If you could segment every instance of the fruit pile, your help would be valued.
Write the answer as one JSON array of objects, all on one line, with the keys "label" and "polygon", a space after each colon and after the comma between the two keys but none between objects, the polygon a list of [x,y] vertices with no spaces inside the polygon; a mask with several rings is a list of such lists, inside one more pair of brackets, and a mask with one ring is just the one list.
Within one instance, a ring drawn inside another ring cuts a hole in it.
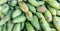
[{"label": "fruit pile", "polygon": [[0,31],[60,31],[60,0],[0,0]]}]

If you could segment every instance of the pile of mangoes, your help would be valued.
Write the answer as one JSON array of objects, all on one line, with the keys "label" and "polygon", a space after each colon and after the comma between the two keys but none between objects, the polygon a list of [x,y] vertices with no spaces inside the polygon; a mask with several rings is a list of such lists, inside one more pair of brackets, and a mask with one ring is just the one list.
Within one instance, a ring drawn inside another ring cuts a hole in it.
[{"label": "pile of mangoes", "polygon": [[60,31],[60,0],[0,0],[0,31]]}]

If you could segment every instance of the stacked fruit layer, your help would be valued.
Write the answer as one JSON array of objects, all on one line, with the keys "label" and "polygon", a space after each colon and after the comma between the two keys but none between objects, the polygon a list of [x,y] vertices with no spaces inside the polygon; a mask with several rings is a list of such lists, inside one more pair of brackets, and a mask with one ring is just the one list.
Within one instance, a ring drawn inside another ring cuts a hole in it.
[{"label": "stacked fruit layer", "polygon": [[0,31],[60,31],[60,0],[0,0]]}]

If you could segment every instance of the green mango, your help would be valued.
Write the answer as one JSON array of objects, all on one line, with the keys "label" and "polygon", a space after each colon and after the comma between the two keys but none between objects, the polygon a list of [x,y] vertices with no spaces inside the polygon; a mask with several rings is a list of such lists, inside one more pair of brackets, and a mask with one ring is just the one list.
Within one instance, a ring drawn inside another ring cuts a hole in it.
[{"label": "green mango", "polygon": [[37,30],[41,30],[41,29],[37,16],[34,15],[33,17],[33,21],[31,21],[31,23]]},{"label": "green mango", "polygon": [[60,10],[56,10],[57,15],[60,16]]},{"label": "green mango", "polygon": [[7,0],[0,0],[0,5],[4,4],[9,1]]},{"label": "green mango", "polygon": [[13,31],[21,31],[20,27],[20,23],[18,23],[14,26]]},{"label": "green mango", "polygon": [[11,3],[12,6],[16,6],[17,4],[17,0],[12,0]]},{"label": "green mango", "polygon": [[57,9],[60,9],[60,7],[59,3],[55,0],[51,1],[53,0],[50,0],[46,2],[48,3],[48,4],[53,7]]},{"label": "green mango", "polygon": [[26,13],[26,12],[30,11],[28,9],[28,6],[23,2],[18,2],[19,6],[22,11]]},{"label": "green mango", "polygon": [[3,26],[3,31],[7,31],[7,28],[5,23]]},{"label": "green mango", "polygon": [[57,14],[56,9],[47,5],[48,8],[52,15],[55,16]]},{"label": "green mango", "polygon": [[44,14],[46,21],[51,22],[52,22],[52,16],[50,12],[51,11],[46,10]]},{"label": "green mango", "polygon": [[48,23],[45,19],[42,13],[40,13],[40,22],[41,26],[44,31],[51,31],[51,29]]},{"label": "green mango", "polygon": [[28,11],[29,12],[25,13],[27,20],[32,21],[33,20],[33,16],[32,12]]},{"label": "green mango", "polygon": [[53,23],[55,27],[58,31],[60,31],[60,17],[54,16],[53,19]]},{"label": "green mango", "polygon": [[8,13],[9,9],[9,5],[7,4],[5,4],[2,6],[3,10],[2,8],[2,13],[6,15]]},{"label": "green mango", "polygon": [[15,18],[11,21],[14,23],[16,23],[25,22],[26,18],[25,16],[19,16]]},{"label": "green mango", "polygon": [[27,31],[35,31],[35,30],[32,25],[28,22],[26,22],[26,27]]},{"label": "green mango", "polygon": [[20,29],[22,30],[24,27],[24,22],[20,23]]},{"label": "green mango", "polygon": [[12,14],[12,18],[14,18],[21,15],[22,13],[23,12],[19,9],[16,9]]},{"label": "green mango", "polygon": [[35,14],[36,12],[36,11],[35,7],[29,4],[27,4],[27,5],[31,12]]},{"label": "green mango", "polygon": [[14,25],[11,21],[10,19],[7,23],[7,31],[12,31],[12,30],[14,26]]},{"label": "green mango", "polygon": [[36,7],[39,6],[38,2],[35,0],[28,0],[28,2],[32,5]]}]

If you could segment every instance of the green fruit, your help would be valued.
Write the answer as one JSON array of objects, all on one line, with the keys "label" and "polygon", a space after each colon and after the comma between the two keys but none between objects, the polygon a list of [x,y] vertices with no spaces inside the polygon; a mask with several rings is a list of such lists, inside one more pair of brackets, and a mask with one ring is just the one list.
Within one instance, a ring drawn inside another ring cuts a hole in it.
[{"label": "green fruit", "polygon": [[14,25],[11,21],[10,19],[7,23],[7,31],[12,31]]},{"label": "green fruit", "polygon": [[41,30],[39,23],[37,16],[34,15],[33,17],[33,21],[31,21],[32,25],[38,30]]},{"label": "green fruit", "polygon": [[3,17],[2,19],[1,17],[0,24],[1,25],[3,25],[7,22],[5,17]]},{"label": "green fruit", "polygon": [[27,4],[29,9],[30,9],[31,12],[35,14],[36,12],[36,11],[35,7],[29,4]]},{"label": "green fruit", "polygon": [[38,1],[38,3],[40,6],[45,4],[46,3],[42,1]]},{"label": "green fruit", "polygon": [[41,14],[40,22],[41,26],[44,31],[51,31],[51,29],[48,23],[45,19],[43,15],[41,13],[40,16]]},{"label": "green fruit", "polygon": [[6,15],[8,13],[9,9],[9,5],[7,4],[5,4],[2,6],[3,10],[2,8],[2,13]]},{"label": "green fruit", "polygon": [[19,6],[22,11],[26,13],[27,11],[28,13],[28,8],[26,4],[23,2],[18,2]]},{"label": "green fruit", "polygon": [[52,15],[56,15],[57,14],[56,9],[49,6],[47,6]]},{"label": "green fruit", "polygon": [[20,29],[22,30],[24,27],[24,22],[20,23]]},{"label": "green fruit", "polygon": [[53,23],[57,30],[60,31],[60,17],[54,16],[53,19]]},{"label": "green fruit", "polygon": [[35,31],[32,25],[28,22],[26,22],[26,27],[27,31]]},{"label": "green fruit", "polygon": [[12,6],[16,6],[17,4],[17,0],[12,0],[11,3]]},{"label": "green fruit", "polygon": [[19,16],[15,18],[14,18],[12,22],[15,23],[25,22],[26,19],[25,16]]},{"label": "green fruit", "polygon": [[20,9],[16,9],[12,14],[12,18],[14,18],[21,15],[22,13]]},{"label": "green fruit", "polygon": [[57,15],[60,16],[60,10],[56,10]]},{"label": "green fruit", "polygon": [[26,17],[29,21],[32,21],[33,20],[33,16],[32,12],[28,11],[29,12],[25,13]]},{"label": "green fruit", "polygon": [[3,31],[7,31],[7,28],[5,23],[3,26]]},{"label": "green fruit", "polygon": [[42,16],[42,13],[36,12],[36,15],[39,19],[43,17],[44,19],[44,16]]},{"label": "green fruit", "polygon": [[14,26],[13,31],[21,31],[20,28],[20,23],[18,23]]},{"label": "green fruit", "polygon": [[37,11],[43,13],[46,11],[46,7],[44,6],[39,6],[41,7],[37,7]]},{"label": "green fruit", "polygon": [[39,6],[38,2],[35,0],[28,0],[28,2],[32,5],[36,7]]},{"label": "green fruit", "polygon": [[9,0],[0,0],[0,5],[4,4]]},{"label": "green fruit", "polygon": [[47,1],[48,4],[53,7],[57,9],[60,9],[60,7],[59,3],[55,0],[53,0],[53,3],[52,0],[49,1]]},{"label": "green fruit", "polygon": [[52,22],[52,16],[50,12],[51,11],[46,10],[44,14],[46,21],[51,22]]}]

